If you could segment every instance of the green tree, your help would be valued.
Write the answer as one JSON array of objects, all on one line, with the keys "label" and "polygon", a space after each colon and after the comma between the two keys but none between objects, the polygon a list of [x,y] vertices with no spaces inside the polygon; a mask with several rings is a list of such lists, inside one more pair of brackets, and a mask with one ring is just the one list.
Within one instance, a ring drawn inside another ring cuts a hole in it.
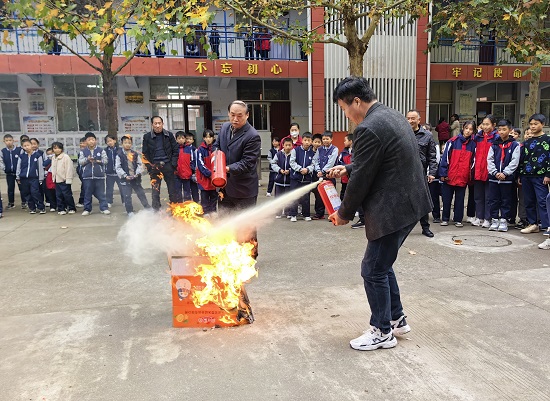
[{"label": "green tree", "polygon": [[433,18],[435,35],[431,46],[436,46],[439,39],[444,38],[454,37],[454,45],[459,49],[474,38],[485,38],[489,37],[497,41],[505,41],[507,51],[519,62],[530,63],[531,67],[527,70],[530,75],[529,97],[526,109],[526,118],[535,113],[539,99],[539,91],[541,70],[543,62],[550,62],[550,25],[548,20],[550,16],[550,0],[501,0],[497,2],[489,0],[466,0],[458,2],[446,1],[435,13]]},{"label": "green tree", "polygon": [[[200,26],[205,27],[213,15],[207,11],[209,6],[207,0],[117,0],[113,1],[99,0],[79,0],[75,1],[57,0],[5,0],[6,15],[3,24],[7,26],[32,29],[36,28],[43,38],[39,45],[46,50],[51,50],[56,41],[70,52],[101,74],[103,86],[103,94],[109,134],[116,135],[118,123],[114,105],[115,92],[113,84],[115,77],[132,59],[139,50],[144,51],[148,43],[154,40],[159,45],[169,39],[193,36],[195,27]],[[136,44],[134,49],[124,52],[125,59],[123,63],[113,66],[113,54],[124,36]],[[70,39],[84,38],[89,50],[89,55],[80,54],[74,46],[79,41],[67,41],[66,36]],[[10,43],[6,31],[3,40],[5,44]]]},{"label": "green tree", "polygon": [[[349,58],[350,75],[360,76],[364,74],[363,62],[369,43],[381,21],[387,21],[405,15],[410,16],[410,22],[427,13],[429,0],[312,0],[308,1],[298,0],[216,0],[216,4],[222,8],[229,9],[249,20],[251,24],[266,27],[277,37],[295,42],[301,43],[304,50],[309,53],[314,43],[331,43],[346,48]],[[307,27],[297,22],[288,27],[283,24],[281,17],[292,10],[304,14],[307,9],[322,8],[324,12],[324,23],[318,26]],[[360,27],[360,23],[368,18],[367,28],[363,31]]]}]

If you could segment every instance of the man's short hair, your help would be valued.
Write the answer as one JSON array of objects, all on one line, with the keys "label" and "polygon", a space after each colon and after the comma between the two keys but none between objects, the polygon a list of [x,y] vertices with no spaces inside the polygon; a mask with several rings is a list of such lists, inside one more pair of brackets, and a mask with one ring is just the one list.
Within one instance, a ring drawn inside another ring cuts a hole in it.
[{"label": "man's short hair", "polygon": [[20,140],[27,139],[29,139],[29,136],[25,134],[23,134],[20,136]]},{"label": "man's short hair", "polygon": [[280,138],[276,136],[274,136],[273,138],[272,136],[272,141],[275,141],[280,142]]},{"label": "man's short hair", "polygon": [[105,143],[107,143],[107,139],[109,139],[109,138],[115,141],[116,143],[116,137],[114,135],[110,134],[108,134],[107,136],[106,134],[104,141],[105,139]]},{"label": "man's short hair", "polygon": [[121,144],[126,140],[128,140],[133,143],[133,138],[129,135],[125,135],[123,136],[122,136],[120,140]]},{"label": "man's short hair", "polygon": [[358,98],[365,102],[369,103],[377,99],[375,94],[365,78],[361,77],[350,76],[339,82],[333,92],[333,102],[336,103],[341,100],[348,105],[352,103],[354,98]]},{"label": "man's short hair", "polygon": [[40,141],[36,138],[30,138],[31,143],[33,141],[34,141],[38,144],[40,144]]},{"label": "man's short hair", "polygon": [[81,137],[83,138],[80,138],[79,142],[82,143],[86,142],[87,137],[86,139],[86,137]]},{"label": "man's short hair", "polygon": [[52,145],[52,151],[54,147],[55,148],[58,148],[62,150],[64,149],[64,147],[63,143],[59,142],[53,142]]},{"label": "man's short hair", "polygon": [[175,135],[176,138],[185,137],[186,137],[186,133],[183,131],[177,131]]},{"label": "man's short hair", "polygon": [[213,130],[206,128],[208,129],[204,129],[202,136],[203,138],[210,137],[214,138],[215,136],[215,132],[214,134]]},{"label": "man's short hair", "polygon": [[29,139],[25,138],[21,140],[20,141],[21,145],[24,145],[22,144],[29,142],[27,143],[31,143],[31,141]]},{"label": "man's short hair", "polygon": [[497,127],[501,127],[505,126],[509,128],[510,129],[512,129],[512,125],[511,121],[506,119],[503,119],[498,122]]},{"label": "man's short hair", "polygon": [[328,130],[323,132],[322,137],[328,137],[332,138],[333,136],[332,132]]},{"label": "man's short hair", "polygon": [[353,141],[353,134],[350,133],[346,135],[346,139],[349,141]]},{"label": "man's short hair", "polygon": [[13,136],[10,134],[5,134],[3,137],[4,141],[6,139],[13,139]]},{"label": "man's short hair", "polygon": [[246,108],[248,114],[248,105],[243,101],[239,100],[235,100],[231,102],[228,107],[228,111],[230,111],[231,106],[234,105],[238,105],[243,107]]},{"label": "man's short hair", "polygon": [[315,134],[312,136],[312,140],[313,140],[317,139],[322,140],[322,135],[320,134]]},{"label": "man's short hair", "polygon": [[161,122],[163,122],[163,118],[161,116],[157,115],[156,115],[151,118],[151,122],[153,123],[155,118],[157,118],[161,120]]},{"label": "man's short hair", "polygon": [[543,114],[539,113],[535,113],[537,114],[533,114],[529,119],[529,123],[532,119],[533,120],[540,122],[543,126],[546,122],[546,118]]},{"label": "man's short hair", "polygon": [[88,138],[92,138],[96,139],[96,135],[92,132],[87,132],[84,137],[87,141]]},{"label": "man's short hair", "polygon": [[415,109],[412,109],[408,111],[407,114],[408,114],[412,112],[418,113],[417,114],[418,118],[421,118],[421,115],[419,111]]},{"label": "man's short hair", "polygon": [[308,131],[304,132],[302,135],[302,139],[307,138],[312,139],[312,133]]},{"label": "man's short hair", "polygon": [[287,137],[285,137],[283,141],[283,145],[286,143],[293,143],[292,139]]}]

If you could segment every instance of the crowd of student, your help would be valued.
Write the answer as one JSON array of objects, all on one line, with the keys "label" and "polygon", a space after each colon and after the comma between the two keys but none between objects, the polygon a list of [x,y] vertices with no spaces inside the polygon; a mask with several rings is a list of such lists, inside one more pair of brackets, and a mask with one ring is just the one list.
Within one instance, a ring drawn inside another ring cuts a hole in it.
[{"label": "crowd of student", "polygon": [[[466,193],[468,189],[467,220],[472,226],[503,232],[514,226],[524,234],[538,233],[542,230],[546,236],[550,236],[549,212],[550,208],[550,136],[542,132],[546,119],[541,113],[530,117],[530,124],[520,143],[521,131],[506,120],[497,121],[490,115],[486,116],[478,128],[473,120],[464,122],[459,132],[443,143],[441,155],[437,146],[437,164],[424,160],[434,207],[432,212],[433,222],[447,227],[451,220],[456,227],[463,227]],[[33,214],[45,214],[47,207],[61,215],[75,213],[77,208],[83,208],[82,215],[87,216],[92,212],[92,196],[98,199],[100,212],[107,215],[114,200],[114,184],[118,186],[127,214],[133,216],[132,193],[135,192],[144,209],[150,207],[141,183],[141,176],[148,170],[143,166],[147,162],[132,147],[132,137],[122,136],[119,147],[115,136],[105,136],[105,147],[98,146],[96,136],[89,131],[80,142],[80,152],[76,170],[81,182],[80,198],[76,204],[73,198],[71,187],[74,174],[72,161],[63,151],[63,143],[55,142],[44,152],[39,150],[39,140],[22,135],[20,139],[21,147],[15,146],[13,136],[5,134],[0,164],[6,175],[8,190],[8,209],[15,207],[14,198],[16,183],[21,193],[21,207]],[[269,181],[266,196],[280,196],[287,192],[323,178],[327,171],[335,165],[350,164],[353,156],[353,137],[350,133],[345,138],[342,153],[332,143],[333,137],[330,131],[313,135],[309,131],[301,135],[299,125],[294,122],[290,127],[290,134],[281,140],[274,138],[268,156],[270,166]],[[203,133],[203,143],[196,149],[193,135],[182,131],[176,132],[175,139],[179,148],[173,186],[174,199],[178,202],[190,200],[201,203],[206,215],[216,213],[218,194],[210,179],[212,172],[211,158],[215,136],[213,131],[206,129]],[[313,217],[310,211],[310,192],[284,210],[277,211],[276,218],[286,217],[296,223],[300,213],[305,221],[325,219],[325,207],[317,190],[312,190],[315,198]],[[351,228],[361,228],[365,225],[362,210],[357,210],[358,220]],[[347,182],[347,177],[342,180],[340,196],[344,198]],[[542,249],[550,249],[550,238],[538,246]],[[424,144],[419,142],[420,153],[422,158]],[[3,212],[0,198],[0,218]]]}]

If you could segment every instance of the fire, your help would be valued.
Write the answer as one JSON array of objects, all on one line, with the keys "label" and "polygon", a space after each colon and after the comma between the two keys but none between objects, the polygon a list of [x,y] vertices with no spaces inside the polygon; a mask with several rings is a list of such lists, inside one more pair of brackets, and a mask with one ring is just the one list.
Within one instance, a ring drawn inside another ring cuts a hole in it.
[{"label": "fire", "polygon": [[207,220],[202,217],[203,211],[201,206],[194,202],[188,201],[183,203],[170,205],[170,210],[174,218],[190,225],[199,235],[195,242],[195,251],[197,255],[207,257],[209,263],[200,264],[196,269],[195,275],[199,275],[204,286],[202,290],[195,289],[192,294],[193,303],[198,307],[211,303],[215,304],[227,313],[222,317],[221,322],[239,324],[252,322],[253,318],[248,303],[248,299],[243,284],[253,277],[257,276],[256,261],[253,256],[255,244],[251,243],[241,243],[237,242],[235,233],[229,230],[218,230]]},{"label": "fire", "polygon": [[130,153],[127,153],[127,157],[129,162],[133,162],[134,160],[134,154],[132,152],[128,152]]}]

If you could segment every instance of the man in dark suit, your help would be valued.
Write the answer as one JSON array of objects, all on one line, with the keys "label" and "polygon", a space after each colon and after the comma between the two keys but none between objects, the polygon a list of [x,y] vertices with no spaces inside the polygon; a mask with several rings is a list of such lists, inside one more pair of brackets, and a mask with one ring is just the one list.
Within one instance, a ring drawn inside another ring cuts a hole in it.
[{"label": "man in dark suit", "polygon": [[328,218],[336,225],[344,225],[353,219],[356,210],[361,206],[364,210],[366,234],[368,243],[361,267],[361,273],[371,311],[370,329],[361,336],[350,341],[350,347],[359,350],[373,350],[379,348],[392,348],[398,343],[394,336],[407,333],[410,329],[405,319],[397,282],[393,268],[399,249],[417,222],[432,209],[425,172],[418,156],[418,145],[410,126],[402,114],[379,103],[365,78],[349,77],[340,82],[334,90],[333,98],[351,121],[358,125],[354,132],[354,156],[351,165],[333,167],[329,172],[330,177],[350,176],[341,208]]},{"label": "man in dark suit", "polygon": [[173,134],[163,128],[163,119],[159,116],[152,117],[152,130],[144,135],[142,145],[142,153],[151,179],[152,195],[152,208],[157,211],[161,208],[160,195],[160,189],[162,178],[166,181],[170,202],[174,203],[178,201],[177,194],[175,190],[174,177],[174,173],[177,167],[179,147]]}]

